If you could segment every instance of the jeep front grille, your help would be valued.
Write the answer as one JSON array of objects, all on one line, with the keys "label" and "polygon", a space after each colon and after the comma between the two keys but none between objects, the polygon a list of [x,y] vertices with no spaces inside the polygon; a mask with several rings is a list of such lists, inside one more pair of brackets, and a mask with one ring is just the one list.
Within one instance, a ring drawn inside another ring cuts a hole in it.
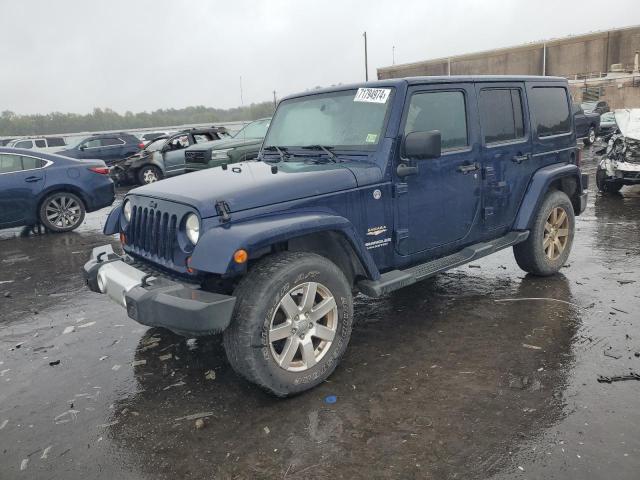
[{"label": "jeep front grille", "polygon": [[168,214],[157,209],[145,208],[138,206],[133,206],[131,220],[128,230],[127,244],[134,249],[134,252],[145,256],[153,256],[173,262],[173,256],[174,248],[177,237],[177,216]]},{"label": "jeep front grille", "polygon": [[186,151],[185,154],[185,159],[186,163],[204,163],[202,164],[208,163],[207,155],[208,151]]}]

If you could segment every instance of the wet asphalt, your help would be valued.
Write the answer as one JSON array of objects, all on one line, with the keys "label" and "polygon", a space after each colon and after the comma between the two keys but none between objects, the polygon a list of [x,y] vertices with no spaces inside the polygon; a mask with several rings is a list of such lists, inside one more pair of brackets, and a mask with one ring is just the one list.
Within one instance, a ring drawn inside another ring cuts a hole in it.
[{"label": "wet asphalt", "polygon": [[578,219],[574,247],[568,263],[556,277],[540,279],[519,271],[510,249],[378,299],[356,297],[354,332],[344,360],[329,380],[314,390],[287,400],[273,398],[236,376],[225,359],[220,337],[189,340],[135,324],[118,305],[84,288],[81,269],[92,247],[117,240],[100,234],[108,209],[89,214],[84,225],[73,234],[35,234],[18,229],[0,231],[0,479],[355,478],[636,479],[640,477],[640,381],[597,383],[597,376],[640,372],[640,238],[640,187],[625,187],[619,195],[597,195],[594,186],[595,159],[585,151],[584,171],[591,174],[588,210]]}]

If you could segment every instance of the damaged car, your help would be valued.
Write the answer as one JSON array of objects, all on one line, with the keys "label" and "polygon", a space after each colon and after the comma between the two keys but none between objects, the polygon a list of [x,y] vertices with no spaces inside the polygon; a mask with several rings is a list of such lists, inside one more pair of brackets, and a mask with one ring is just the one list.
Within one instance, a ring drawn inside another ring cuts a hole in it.
[{"label": "damaged car", "polygon": [[185,173],[185,150],[191,146],[231,137],[225,127],[208,127],[206,128],[196,128],[185,130],[169,135],[160,136],[152,141],[143,149],[139,152],[115,163],[112,168],[111,175],[116,183],[131,183],[144,185],[158,181],[165,177],[169,177]]},{"label": "damaged car", "polygon": [[258,156],[262,143],[270,124],[271,118],[262,118],[248,124],[239,131],[233,137],[220,142],[214,142],[195,146],[188,149],[185,154],[185,160],[184,171],[189,172],[220,166],[224,164],[235,163],[256,159]]},{"label": "damaged car", "polygon": [[618,192],[625,185],[633,185],[640,184],[640,109],[617,109],[615,113],[615,121],[619,132],[611,136],[605,151],[596,152],[605,154],[599,163],[596,173],[596,185],[601,192],[612,193]]}]

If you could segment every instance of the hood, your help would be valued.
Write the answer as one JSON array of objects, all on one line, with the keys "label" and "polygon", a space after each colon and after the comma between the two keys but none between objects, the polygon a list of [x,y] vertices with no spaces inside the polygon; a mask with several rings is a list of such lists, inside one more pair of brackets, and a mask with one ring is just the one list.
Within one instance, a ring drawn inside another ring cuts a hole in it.
[{"label": "hood", "polygon": [[199,151],[211,149],[219,150],[222,149],[228,149],[248,145],[258,144],[262,143],[262,139],[250,138],[242,139],[244,138],[228,138],[201,143],[188,147],[185,151]]},{"label": "hood", "polygon": [[615,112],[615,120],[622,135],[627,138],[640,141],[640,109],[617,109]]},{"label": "hood", "polygon": [[171,178],[134,189],[131,193],[188,204],[196,208],[203,218],[216,216],[215,204],[218,200],[227,202],[232,213],[248,209],[355,188],[357,186],[356,175],[344,164],[324,163],[320,164],[297,162],[277,163],[277,174],[271,172],[275,165],[262,162],[249,162],[229,165],[226,170],[216,167]]}]

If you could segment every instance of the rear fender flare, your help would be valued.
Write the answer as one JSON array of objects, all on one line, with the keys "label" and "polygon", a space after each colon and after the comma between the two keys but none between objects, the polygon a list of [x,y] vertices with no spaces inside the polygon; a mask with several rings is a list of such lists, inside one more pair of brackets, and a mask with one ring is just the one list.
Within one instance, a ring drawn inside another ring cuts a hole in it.
[{"label": "rear fender flare", "polygon": [[370,254],[368,253],[350,221],[341,216],[324,212],[292,212],[284,214],[272,215],[234,223],[228,226],[215,227],[205,232],[193,251],[190,265],[197,270],[220,274],[239,274],[245,272],[246,264],[239,266],[233,262],[233,254],[240,249],[245,249],[251,258],[252,254],[272,245],[298,237],[319,232],[333,231],[342,234],[352,247],[369,279],[378,279],[380,274]]},{"label": "rear fender flare", "polygon": [[[513,227],[514,230],[529,230],[532,222],[546,194],[553,182],[565,178],[569,178],[575,180],[577,188],[573,196],[578,196],[578,206],[579,204],[579,196],[582,192],[582,187],[580,170],[575,164],[556,164],[543,167],[535,172],[530,182],[522,202]],[[570,198],[575,207],[575,200],[571,195]]]}]

